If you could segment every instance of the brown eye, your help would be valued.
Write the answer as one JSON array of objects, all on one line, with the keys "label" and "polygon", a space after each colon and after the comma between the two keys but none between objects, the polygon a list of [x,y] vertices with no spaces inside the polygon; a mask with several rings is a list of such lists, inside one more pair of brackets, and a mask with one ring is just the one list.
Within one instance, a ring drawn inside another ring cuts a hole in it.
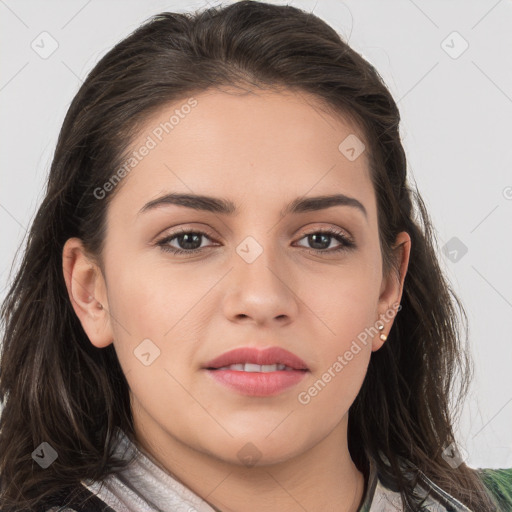
[{"label": "brown eye", "polygon": [[[210,239],[209,235],[205,232],[194,230],[180,230],[179,232],[169,235],[157,242],[157,244],[163,251],[175,254],[194,254],[201,251],[206,247],[201,245],[204,238]],[[178,247],[171,245],[174,240],[178,246]]]},{"label": "brown eye", "polygon": [[[331,253],[354,248],[355,246],[354,242],[350,239],[342,232],[336,229],[332,228],[324,230],[318,230],[305,235],[302,239],[307,239],[307,243],[311,244],[311,250],[318,253]],[[339,241],[339,246],[334,248],[330,247],[333,239]]]}]

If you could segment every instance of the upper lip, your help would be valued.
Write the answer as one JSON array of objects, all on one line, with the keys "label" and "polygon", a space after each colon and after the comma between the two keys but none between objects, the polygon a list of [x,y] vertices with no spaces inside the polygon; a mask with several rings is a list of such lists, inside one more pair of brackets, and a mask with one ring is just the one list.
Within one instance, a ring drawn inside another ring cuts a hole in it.
[{"label": "upper lip", "polygon": [[279,347],[272,347],[264,349],[258,349],[254,347],[241,347],[226,352],[206,363],[203,368],[207,368],[214,369],[241,363],[247,363],[263,365],[283,364],[291,368],[299,370],[308,370],[306,363],[297,356],[289,351]]}]

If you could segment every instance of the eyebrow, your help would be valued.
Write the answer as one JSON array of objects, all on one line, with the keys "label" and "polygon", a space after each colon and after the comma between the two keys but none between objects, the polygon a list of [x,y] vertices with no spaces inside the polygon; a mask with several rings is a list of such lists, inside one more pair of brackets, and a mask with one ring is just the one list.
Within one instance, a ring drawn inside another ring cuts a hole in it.
[{"label": "eyebrow", "polygon": [[[237,209],[235,205],[232,201],[225,199],[202,195],[177,193],[168,193],[145,204],[139,212],[139,214],[152,210],[165,205],[176,205],[191,208],[196,210],[205,211],[222,214],[232,215],[237,213]],[[356,209],[363,213],[366,218],[368,217],[367,211],[363,204],[355,198],[347,196],[343,194],[335,194],[313,197],[304,197],[295,199],[281,210],[281,216],[320,210],[336,206],[348,206]]]}]

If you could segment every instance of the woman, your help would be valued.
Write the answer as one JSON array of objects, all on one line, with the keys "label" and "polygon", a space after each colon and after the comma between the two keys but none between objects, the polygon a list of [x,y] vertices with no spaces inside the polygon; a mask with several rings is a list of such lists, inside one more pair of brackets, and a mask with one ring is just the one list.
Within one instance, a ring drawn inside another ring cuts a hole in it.
[{"label": "woman", "polygon": [[[406,182],[406,160],[399,136],[399,111],[377,72],[320,19],[292,7],[245,1],[191,15],[162,13],[143,25],[101,59],[78,92],[66,116],[57,145],[45,197],[32,226],[23,261],[4,306],[5,337],[2,350],[0,397],[5,401],[0,438],[1,510],[268,511],[494,510],[506,496],[510,473],[476,472],[461,460],[455,445],[450,405],[455,372],[462,371],[461,398],[468,381],[466,354],[460,346],[454,297],[438,266],[430,221],[420,196]],[[499,477],[503,479],[503,493],[488,488]]]}]

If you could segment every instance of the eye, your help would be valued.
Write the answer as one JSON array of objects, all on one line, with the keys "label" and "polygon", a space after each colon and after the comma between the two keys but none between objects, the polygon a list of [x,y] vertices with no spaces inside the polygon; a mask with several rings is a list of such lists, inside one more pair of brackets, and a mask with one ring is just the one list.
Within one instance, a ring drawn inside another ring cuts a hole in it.
[{"label": "eye", "polygon": [[[194,254],[202,251],[204,247],[201,243],[201,238],[210,238],[209,234],[201,231],[197,231],[181,229],[179,232],[167,236],[156,243],[163,251],[175,254]],[[178,247],[169,244],[174,241],[177,241]]]},{"label": "eye", "polygon": [[[307,239],[307,242],[313,246],[310,252],[317,253],[336,253],[341,251],[355,248],[355,244],[352,239],[351,239],[341,231],[335,228],[326,228],[328,229],[317,230],[307,234],[299,240]],[[334,248],[330,247],[333,239],[339,242],[339,246]]]},{"label": "eye", "polygon": [[[192,255],[201,252],[208,247],[202,244],[202,239],[214,239],[210,234],[202,231],[181,229],[180,231],[169,235],[158,241],[156,243],[163,251],[174,254],[181,254]],[[298,240],[308,239],[306,241],[314,246],[310,249],[306,248],[310,252],[317,254],[326,253],[334,253],[355,248],[355,243],[346,235],[338,229],[334,228],[326,228],[328,229],[317,230],[307,234]],[[339,242],[339,246],[334,248],[330,247],[333,239]]]}]

